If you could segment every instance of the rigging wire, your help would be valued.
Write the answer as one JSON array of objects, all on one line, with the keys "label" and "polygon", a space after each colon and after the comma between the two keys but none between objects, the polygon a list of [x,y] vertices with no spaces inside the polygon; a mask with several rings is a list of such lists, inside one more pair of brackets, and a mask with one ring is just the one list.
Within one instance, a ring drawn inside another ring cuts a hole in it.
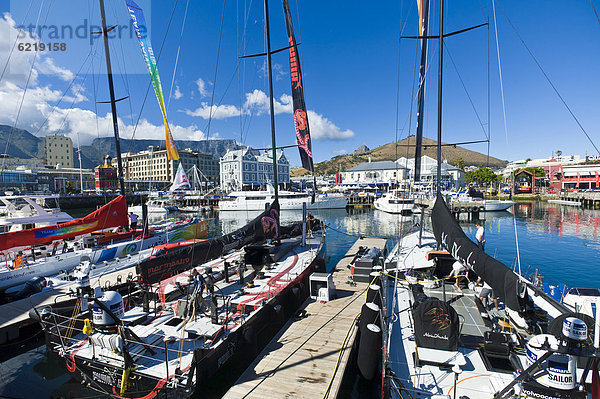
[{"label": "rigging wire", "polygon": [[[7,60],[0,75],[0,80],[1,82],[10,62],[13,53],[15,48],[17,45],[19,37],[19,35],[17,35],[14,42],[10,52],[9,53]],[[32,6],[34,0],[30,0],[30,2],[25,15],[22,21],[21,26],[24,26],[26,20],[28,16]]]},{"label": "rigging wire", "polygon": [[505,99],[504,94],[502,72],[500,54],[499,46],[499,42],[497,28],[496,14],[495,7],[495,0],[492,0],[492,4],[494,24],[495,36],[497,54],[500,83],[501,94],[503,114],[504,126],[506,141],[508,145],[508,136],[506,114]]},{"label": "rigging wire", "polygon": [[180,52],[182,39],[186,21],[187,17],[188,8],[189,4],[189,0],[187,0],[182,25],[178,46],[178,47],[176,55],[175,64],[173,71],[172,79],[169,94],[167,105],[167,111],[169,108],[176,74]]},{"label": "rigging wire", "polygon": [[591,5],[597,20],[600,25],[600,18],[597,12],[592,0],[590,0],[590,3]]},{"label": "rigging wire", "polygon": [[[29,85],[34,68],[37,57],[39,51],[37,45],[36,48],[29,72],[18,109],[16,114],[15,121],[11,128],[10,132],[6,141],[5,149],[4,153],[8,155],[8,150],[12,135],[17,126],[25,98]],[[41,2],[39,11],[36,20],[35,29],[38,26],[45,0],[42,0]],[[3,158],[2,162],[2,166],[0,171],[4,171],[6,164],[6,158]],[[47,19],[48,14],[47,12],[46,17]],[[52,0],[51,1],[50,5],[52,4]],[[50,7],[48,7],[49,12]]]},{"label": "rigging wire", "polygon": [[[119,45],[121,54],[121,60],[117,59],[117,65],[119,68],[123,67],[123,73],[119,75],[121,75],[121,79],[126,90],[127,96],[127,101],[129,105],[130,112],[129,113],[131,124],[133,124],[133,110],[131,98],[131,94],[129,82],[128,78],[129,74],[128,74],[125,60],[126,58],[124,54],[123,45],[123,40],[118,40]],[[113,14],[116,22],[118,20],[118,15],[117,10],[114,3],[110,3],[112,7]],[[126,4],[124,9],[127,9]]]},{"label": "rigging wire", "polygon": [[[132,133],[129,145],[131,149],[137,130],[141,117],[149,92],[150,88],[152,85],[152,80],[150,76],[148,82],[146,90],[143,101]],[[156,58],[156,68],[158,68],[158,65],[166,39],[168,33],[170,28],[177,5],[179,0],[176,0],[168,22],[166,30],[162,40],[160,48],[158,54]]]},{"label": "rigging wire", "polygon": [[[60,98],[53,108],[51,112],[47,115],[44,121],[33,135],[37,136],[38,134],[49,119],[51,115],[55,112],[65,96],[66,96],[70,89],[73,85],[79,76],[85,65],[92,55],[91,48],[90,51],[85,59],[79,68],[79,69],[67,88],[63,92]],[[90,67],[89,66],[85,74],[87,77]]]},{"label": "rigging wire", "polygon": [[221,18],[218,43],[217,52],[213,82],[212,89],[210,106],[209,113],[208,124],[206,134],[206,140],[210,139],[209,138],[213,112],[214,99],[216,83],[219,62],[223,28],[224,22],[224,17],[226,0],[223,0],[223,4]]},{"label": "rigging wire", "polygon": [[[94,55],[91,60],[92,74],[93,96],[94,102],[93,100],[94,108],[94,115],[96,124],[96,128],[97,138],[101,137],[100,136],[99,127],[99,122],[97,102],[97,93],[96,76],[94,62],[95,57],[99,41],[96,41],[96,50],[94,50]],[[93,12],[95,8],[90,5],[92,0],[88,0],[88,15],[89,21],[92,21],[94,16]],[[90,41],[90,53],[93,46],[93,41]]]},{"label": "rigging wire", "polygon": [[541,65],[530,49],[526,44],[524,40],[517,30],[508,16],[500,4],[499,5],[500,9],[506,18],[515,33],[546,79],[554,91],[580,128],[592,145],[598,154],[600,154],[600,151],[591,138],[580,122],[566,102]]},{"label": "rigging wire", "polygon": [[445,41],[444,44],[444,48],[449,57],[464,90],[480,125],[486,138],[489,140],[489,137],[482,121],[471,97],[468,91],[465,83],[455,63],[451,53]]}]

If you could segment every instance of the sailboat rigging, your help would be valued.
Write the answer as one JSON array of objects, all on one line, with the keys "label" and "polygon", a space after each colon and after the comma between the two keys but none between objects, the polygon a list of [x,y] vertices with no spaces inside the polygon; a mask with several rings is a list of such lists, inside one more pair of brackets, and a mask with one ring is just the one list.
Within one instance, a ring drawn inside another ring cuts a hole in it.
[{"label": "sailboat rigging", "polygon": [[[381,317],[383,332],[390,331],[389,337],[384,336],[383,371],[385,394],[403,396],[404,392],[422,397],[453,397],[536,398],[542,397],[585,398],[586,383],[591,380],[588,373],[594,351],[591,338],[595,322],[584,315],[569,312],[567,308],[552,299],[523,277],[516,275],[510,268],[488,255],[467,237],[450,212],[441,193],[442,71],[443,38],[444,1],[440,0],[438,94],[438,125],[436,198],[431,216],[433,232],[423,231],[423,242],[419,232],[410,233],[403,238],[386,259],[385,268],[389,274],[380,277],[383,282],[395,272],[389,311]],[[451,269],[469,278],[480,277],[495,297],[499,297],[504,305],[504,309],[488,310],[483,301],[483,289],[472,283],[462,290],[457,279],[455,288],[446,288],[445,281]],[[574,338],[573,330],[577,328],[583,332],[579,338]],[[577,365],[577,356],[583,356],[586,364]]]},{"label": "sailboat rigging", "polygon": [[[112,291],[96,294],[87,285],[78,290],[82,300],[93,302],[93,313],[82,305],[80,314],[66,318],[50,311],[42,313],[41,322],[44,326],[49,350],[61,356],[69,372],[84,382],[93,381],[92,388],[112,397],[191,397],[219,369],[226,366],[230,359],[248,358],[247,354],[257,354],[259,341],[279,330],[308,295],[308,278],[313,270],[324,271],[324,233],[319,225],[313,227],[314,237],[302,237],[304,221],[280,227],[272,77],[268,1],[264,1],[270,100],[275,198],[269,207],[248,224],[232,233],[207,240],[189,240],[180,244],[159,246],[149,259],[139,263],[136,268],[142,290],[134,293],[124,301],[121,295]],[[153,350],[158,344],[161,350]]]}]

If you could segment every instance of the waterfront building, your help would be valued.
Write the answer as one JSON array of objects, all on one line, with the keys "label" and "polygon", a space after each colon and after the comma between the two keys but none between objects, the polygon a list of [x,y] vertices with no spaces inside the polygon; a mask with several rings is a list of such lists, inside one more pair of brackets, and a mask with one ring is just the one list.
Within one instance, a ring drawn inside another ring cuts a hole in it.
[{"label": "waterfront building", "polygon": [[[249,148],[238,150],[230,150],[219,160],[220,168],[220,184],[223,191],[241,190],[255,187],[262,187],[269,183],[273,183],[273,160],[271,151],[263,152]],[[277,154],[278,182],[287,185],[290,183],[289,162],[282,150]]]},{"label": "waterfront building", "polygon": [[342,184],[359,184],[392,185],[407,180],[410,172],[406,167],[392,161],[379,161],[373,162],[369,161],[353,167],[342,173]]},{"label": "waterfront building", "polygon": [[[442,180],[446,185],[450,185],[458,188],[464,186],[465,182],[464,178],[465,174],[465,171],[452,165],[445,161],[443,161],[441,166],[442,176]],[[424,154],[421,158],[421,183],[429,184],[435,181],[437,174],[437,160]],[[413,158],[402,157],[395,161],[399,165],[405,167],[409,170],[409,180],[414,175],[415,163]]]},{"label": "waterfront building", "polygon": [[112,165],[111,160],[112,159],[109,155],[105,155],[105,163],[95,168],[95,188],[97,192],[110,190],[115,191],[119,189],[119,181],[117,171],[117,169]]},{"label": "waterfront building", "polygon": [[60,164],[64,167],[69,168],[73,168],[74,164],[73,155],[73,148],[72,141],[68,136],[53,135],[51,136],[46,136],[44,142],[46,165],[53,166]]},{"label": "waterfront building", "polygon": [[51,192],[56,193],[77,192],[81,192],[81,185],[83,182],[83,192],[90,192],[95,190],[94,171],[89,169],[67,168],[59,166],[60,167],[52,167],[40,168],[32,170],[37,176],[38,185],[35,191],[46,193]]},{"label": "waterfront building", "polygon": [[[155,188],[166,188],[172,183],[180,162],[185,170],[188,174],[195,166],[199,172],[201,184],[206,187],[213,186],[219,183],[219,172],[217,161],[212,155],[203,153],[190,149],[186,149],[178,150],[180,160],[175,161],[168,160],[166,149],[158,146],[149,146],[147,150],[141,151],[137,153],[123,153],[122,157],[124,178],[128,186],[135,188],[151,186]],[[111,163],[116,167],[116,161],[114,158]]]}]

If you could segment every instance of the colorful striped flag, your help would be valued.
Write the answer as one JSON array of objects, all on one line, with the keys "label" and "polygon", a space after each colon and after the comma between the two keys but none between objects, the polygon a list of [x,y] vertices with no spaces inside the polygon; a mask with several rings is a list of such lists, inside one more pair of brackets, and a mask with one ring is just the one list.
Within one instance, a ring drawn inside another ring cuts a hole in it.
[{"label": "colorful striped flag", "polygon": [[169,128],[167,119],[162,88],[154,55],[148,35],[147,27],[142,9],[132,0],[126,0],[126,4],[139,41],[146,65],[148,69],[163,117],[165,130],[166,142],[167,156],[169,160],[179,160],[179,156]]}]

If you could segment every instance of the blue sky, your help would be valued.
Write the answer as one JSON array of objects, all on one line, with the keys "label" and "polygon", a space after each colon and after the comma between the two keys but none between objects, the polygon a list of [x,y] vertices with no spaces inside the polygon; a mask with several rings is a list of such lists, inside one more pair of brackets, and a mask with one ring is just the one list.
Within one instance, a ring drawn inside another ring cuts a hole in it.
[{"label": "blue sky", "polygon": [[[415,108],[410,115],[415,59],[415,40],[397,40],[401,28],[406,36],[417,33],[416,1],[334,2],[290,0],[304,77],[305,96],[313,138],[313,151],[316,162],[353,150],[363,144],[373,148],[415,132]],[[509,160],[547,157],[559,149],[565,154],[595,154],[594,149],[544,77],[508,23],[506,14],[589,135],[600,145],[598,104],[600,27],[589,2],[547,1],[496,1],[496,14],[507,120],[505,132],[492,14],[490,10],[490,69],[491,156]],[[256,147],[270,146],[267,88],[264,58],[238,59],[238,55],[265,51],[263,1],[205,2],[178,0],[174,11],[175,1],[143,0],[137,2],[145,11],[156,56],[164,39],[165,43],[158,63],[174,139],[206,138],[233,138]],[[0,82],[0,123],[14,125],[40,135],[59,133],[88,144],[94,137],[112,135],[108,104],[94,104],[108,99],[102,42],[96,39],[51,35],[51,26],[73,33],[88,31],[91,24],[100,24],[97,0],[12,1],[0,0],[0,68],[4,68],[15,40],[16,26],[35,24],[48,26],[40,35],[21,37],[18,42],[66,43],[65,51],[31,53],[15,49]],[[484,140],[488,119],[488,27],[446,39],[444,70],[444,142]],[[152,88],[142,109],[149,79],[136,38],[129,34],[129,18],[123,0],[105,0],[109,25],[120,24],[121,37],[110,41],[117,97],[130,96],[118,105],[121,135],[130,139],[139,116],[135,138],[164,138],[162,119]],[[294,144],[287,51],[274,55],[277,144]],[[447,32],[488,21],[490,1],[447,1],[445,27]],[[437,125],[437,41],[430,42],[430,67],[426,84],[425,137],[435,138]],[[287,41],[281,1],[270,1],[272,49],[284,47]],[[294,165],[300,164],[296,149],[285,150]],[[223,6],[224,12],[218,68],[216,64]],[[467,148],[485,153],[488,146],[478,143]],[[433,7],[433,32],[437,32],[437,3]],[[208,117],[214,89],[213,117],[209,128]],[[483,126],[479,122],[460,79],[466,87]],[[187,3],[186,27],[180,35]],[[180,54],[172,81],[178,49]]]}]

